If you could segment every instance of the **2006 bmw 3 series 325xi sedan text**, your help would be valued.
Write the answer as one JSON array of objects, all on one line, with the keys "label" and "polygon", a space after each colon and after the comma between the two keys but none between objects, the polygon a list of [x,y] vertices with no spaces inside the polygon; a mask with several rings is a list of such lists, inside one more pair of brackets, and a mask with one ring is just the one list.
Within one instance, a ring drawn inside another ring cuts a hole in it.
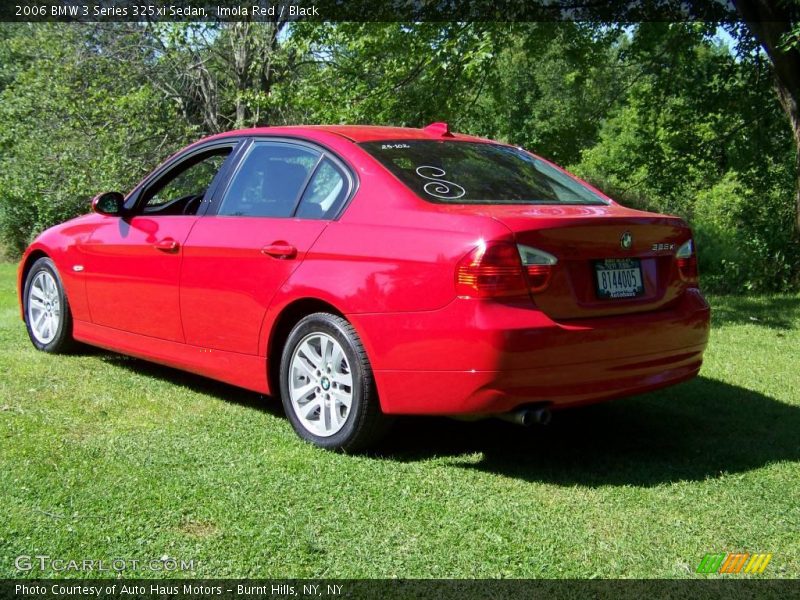
[{"label": "2006 bmw 3 series 325xi sedan text", "polygon": [[516,147],[450,132],[443,122],[420,129],[344,126],[257,128],[226,133],[201,140],[171,157],[126,196],[113,191],[95,196],[92,213],[46,230],[27,248],[19,268],[21,311],[34,346],[46,352],[66,351],[76,340],[172,366],[281,398],[289,420],[300,436],[322,447],[354,451],[375,442],[393,414],[500,416],[521,422],[545,420],[553,410],[640,393],[687,380],[698,373],[709,333],[709,308],[699,290],[696,258],[690,228],[679,218],[628,209],[540,157]]}]

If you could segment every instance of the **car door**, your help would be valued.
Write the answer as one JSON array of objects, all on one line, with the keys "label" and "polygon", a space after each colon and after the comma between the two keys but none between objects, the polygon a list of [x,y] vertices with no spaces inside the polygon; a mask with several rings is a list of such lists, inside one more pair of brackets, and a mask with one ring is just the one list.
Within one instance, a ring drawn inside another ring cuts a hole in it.
[{"label": "car door", "polygon": [[160,169],[127,199],[125,216],[106,216],[87,242],[84,269],[88,302],[92,323],[133,333],[179,342],[185,341],[180,317],[179,280],[184,243],[200,212],[207,208],[204,202],[213,189],[235,145],[234,141],[191,150]]},{"label": "car door", "polygon": [[213,200],[212,209],[198,220],[184,246],[184,262],[181,277],[181,311],[187,343],[206,348],[256,355],[258,351],[259,334],[267,307],[275,294],[298,266],[330,220],[336,216],[352,189],[353,177],[341,162],[320,148],[297,141],[260,139],[250,142],[224,191],[219,189]]}]

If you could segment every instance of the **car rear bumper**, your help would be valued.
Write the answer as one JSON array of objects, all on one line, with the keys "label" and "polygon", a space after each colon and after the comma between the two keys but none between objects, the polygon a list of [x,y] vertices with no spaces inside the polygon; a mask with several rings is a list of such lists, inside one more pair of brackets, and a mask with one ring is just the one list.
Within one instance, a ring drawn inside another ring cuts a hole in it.
[{"label": "car rear bumper", "polygon": [[710,308],[698,290],[689,290],[670,308],[650,313],[556,322],[530,305],[458,299],[439,311],[348,316],[362,336],[374,369],[383,411],[390,414],[486,414],[506,412],[525,404],[546,403],[555,409],[636,394],[685,381],[698,374],[709,333]]}]

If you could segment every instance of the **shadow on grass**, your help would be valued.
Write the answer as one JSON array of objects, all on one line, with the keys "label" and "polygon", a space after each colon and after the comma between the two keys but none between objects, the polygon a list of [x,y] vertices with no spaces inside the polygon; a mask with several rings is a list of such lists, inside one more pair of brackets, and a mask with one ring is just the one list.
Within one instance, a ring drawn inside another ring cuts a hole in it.
[{"label": "shadow on grass", "polygon": [[85,346],[86,350],[81,349],[80,354],[95,355],[103,362],[124,368],[135,373],[185,387],[195,392],[211,396],[224,401],[229,402],[275,415],[283,415],[283,407],[279,400],[260,393],[248,390],[209,378],[136,358],[118,354],[101,349]]},{"label": "shadow on grass", "polygon": [[712,326],[717,326],[729,324],[754,324],[775,329],[790,329],[796,326],[797,318],[800,314],[800,297],[786,296],[771,297],[767,296],[719,296],[712,304]]},{"label": "shadow on grass", "polygon": [[702,377],[674,388],[636,398],[557,413],[549,426],[528,429],[494,420],[467,423],[443,419],[403,419],[381,448],[380,459],[407,462],[443,456],[455,457],[478,452],[484,457],[478,462],[463,463],[464,467],[526,480],[569,486],[577,484],[590,486],[621,485],[651,486],[682,480],[701,480],[722,474],[748,471],[779,461],[800,461],[800,408],[790,406],[749,390]]},{"label": "shadow on grass", "polygon": [[[412,462],[451,456],[455,465],[520,479],[569,486],[576,484],[590,486],[617,485],[652,486],[676,481],[697,480],[756,469],[778,461],[800,461],[800,409],[750,390],[702,377],[679,386],[635,398],[557,413],[549,426],[524,428],[494,419],[466,422],[443,418],[413,417],[399,419],[387,438],[371,455],[376,460]],[[279,400],[210,379],[141,360],[97,350],[100,359],[140,374],[172,383],[229,402],[282,417],[283,409]],[[475,453],[483,455],[479,462],[456,460]]]}]

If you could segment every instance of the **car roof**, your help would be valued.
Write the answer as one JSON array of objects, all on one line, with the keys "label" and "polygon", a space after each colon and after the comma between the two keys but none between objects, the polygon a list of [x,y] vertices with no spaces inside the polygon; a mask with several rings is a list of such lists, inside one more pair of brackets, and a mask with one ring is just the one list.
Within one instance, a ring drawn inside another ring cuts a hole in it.
[{"label": "car roof", "polygon": [[217,138],[232,136],[281,135],[301,136],[305,134],[313,134],[317,132],[324,132],[337,135],[356,143],[374,141],[407,140],[415,139],[420,140],[449,140],[487,142],[492,140],[450,132],[446,123],[434,123],[424,128],[415,128],[363,125],[315,125],[293,126],[261,127],[235,130],[219,134],[212,137]]}]

